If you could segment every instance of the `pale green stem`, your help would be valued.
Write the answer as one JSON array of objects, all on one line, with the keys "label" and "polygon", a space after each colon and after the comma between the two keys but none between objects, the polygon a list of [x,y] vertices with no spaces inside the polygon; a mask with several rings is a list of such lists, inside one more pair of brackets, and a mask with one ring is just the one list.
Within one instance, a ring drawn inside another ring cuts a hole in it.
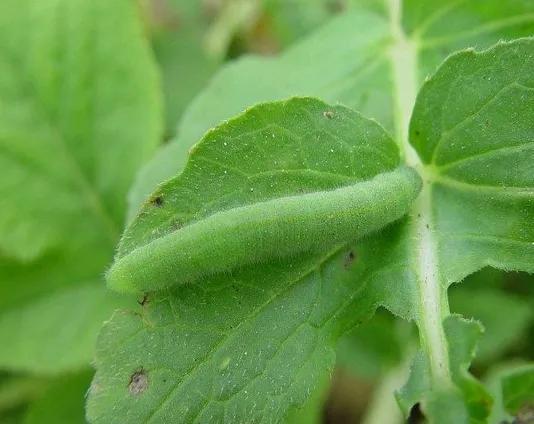
[{"label": "pale green stem", "polygon": [[402,0],[389,0],[391,29],[394,40],[391,50],[391,59],[393,74],[395,107],[396,137],[407,164],[417,169],[421,174],[423,181],[423,187],[412,211],[411,228],[415,256],[414,265],[417,275],[419,291],[419,305],[418,324],[422,346],[429,360],[432,379],[443,384],[450,384],[451,380],[447,344],[442,323],[444,318],[450,314],[445,290],[442,287],[440,278],[432,210],[432,185],[423,165],[408,139],[409,123],[416,97],[418,86],[417,44],[404,33],[401,23]]},{"label": "pale green stem", "polygon": [[256,22],[260,9],[260,2],[257,0],[230,0],[225,3],[215,22],[211,26],[205,37],[205,43],[207,51],[215,58],[222,59],[226,53],[233,36],[241,29],[251,22]]}]

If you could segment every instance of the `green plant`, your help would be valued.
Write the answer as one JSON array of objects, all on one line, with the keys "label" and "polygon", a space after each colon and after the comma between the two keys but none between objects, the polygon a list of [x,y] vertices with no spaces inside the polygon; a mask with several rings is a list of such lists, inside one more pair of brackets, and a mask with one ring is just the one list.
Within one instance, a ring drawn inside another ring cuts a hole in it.
[{"label": "green plant", "polygon": [[[224,66],[182,114],[176,137],[137,173],[154,152],[164,130],[157,73],[134,3],[128,0],[8,1],[0,8],[0,160],[4,177],[0,189],[5,203],[0,211],[1,293],[0,335],[13,341],[0,351],[0,367],[12,373],[0,377],[0,412],[3,398],[37,399],[24,420],[45,422],[79,413],[80,398],[73,395],[86,387],[97,329],[118,309],[100,330],[95,357],[96,372],[88,395],[86,417],[91,422],[307,422],[319,420],[339,338],[366,321],[392,341],[390,347],[373,332],[356,335],[342,357],[348,363],[360,343],[376,344],[366,360],[397,367],[380,387],[397,402],[406,417],[417,408],[430,423],[482,423],[529,416],[533,409],[532,366],[501,362],[503,346],[513,344],[531,323],[532,290],[521,299],[502,291],[503,274],[485,268],[534,273],[534,37],[534,6],[527,1],[417,2],[352,1],[347,11],[276,58],[247,57]],[[493,371],[494,387],[469,372],[484,327],[470,316],[481,318],[492,338],[482,346],[479,367]],[[449,286],[468,278],[471,292],[451,292],[449,308]],[[397,333],[392,322],[415,322],[417,337],[408,327]],[[388,309],[395,317],[372,319],[378,308]],[[103,275],[105,267],[109,288],[129,294],[113,294],[104,290]],[[397,382],[409,362],[409,376],[401,389]],[[495,321],[500,307],[510,318]]]}]

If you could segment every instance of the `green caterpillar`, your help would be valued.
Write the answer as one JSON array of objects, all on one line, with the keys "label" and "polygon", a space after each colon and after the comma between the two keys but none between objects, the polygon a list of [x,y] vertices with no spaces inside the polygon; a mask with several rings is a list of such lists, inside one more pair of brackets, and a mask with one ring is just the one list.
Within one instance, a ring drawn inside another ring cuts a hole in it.
[{"label": "green caterpillar", "polygon": [[264,262],[274,258],[284,257],[352,241],[366,234],[379,229],[404,215],[421,189],[421,179],[412,168],[400,167],[393,171],[380,174],[369,180],[329,190],[277,198],[218,212],[139,247],[117,260],[107,274],[108,283],[112,289],[124,292],[149,291],[162,289],[173,285],[190,283],[217,273],[228,272],[241,266]]}]

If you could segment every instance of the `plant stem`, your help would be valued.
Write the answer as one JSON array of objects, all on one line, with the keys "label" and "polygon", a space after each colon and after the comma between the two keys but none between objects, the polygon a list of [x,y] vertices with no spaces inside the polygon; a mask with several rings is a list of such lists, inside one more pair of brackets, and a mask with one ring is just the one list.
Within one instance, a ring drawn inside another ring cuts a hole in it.
[{"label": "plant stem", "polygon": [[401,23],[401,0],[389,0],[390,21],[394,42],[391,49],[391,59],[393,74],[395,107],[396,137],[407,164],[417,169],[421,174],[423,181],[423,187],[412,212],[410,225],[415,253],[414,268],[416,272],[420,298],[417,321],[420,333],[421,344],[429,359],[432,381],[449,384],[451,380],[447,344],[442,323],[444,318],[450,314],[445,290],[442,287],[439,272],[439,263],[437,255],[437,245],[434,235],[434,229],[432,205],[432,185],[423,165],[409,141],[408,129],[412,110],[415,103],[418,85],[417,43],[405,35]]}]

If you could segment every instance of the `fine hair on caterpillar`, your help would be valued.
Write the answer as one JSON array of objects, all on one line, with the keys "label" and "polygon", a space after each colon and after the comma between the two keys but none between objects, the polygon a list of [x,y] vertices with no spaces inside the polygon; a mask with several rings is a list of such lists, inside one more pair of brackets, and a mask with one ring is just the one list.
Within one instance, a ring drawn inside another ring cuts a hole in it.
[{"label": "fine hair on caterpillar", "polygon": [[242,265],[265,262],[273,258],[282,257],[326,247],[343,242],[347,242],[379,229],[404,215],[420,190],[420,179],[415,171],[407,167],[401,167],[396,170],[378,175],[369,180],[335,189],[272,199],[219,212],[167,234],[133,250],[117,260],[107,274],[107,279],[110,286],[118,291],[131,292],[158,290],[174,285],[190,283],[208,276],[229,271]]}]

